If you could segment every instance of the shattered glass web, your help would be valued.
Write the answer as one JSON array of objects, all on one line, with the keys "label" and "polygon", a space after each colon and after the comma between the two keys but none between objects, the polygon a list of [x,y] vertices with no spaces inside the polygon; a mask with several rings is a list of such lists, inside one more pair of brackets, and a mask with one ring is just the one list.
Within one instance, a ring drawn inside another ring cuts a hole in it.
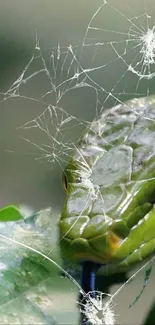
[{"label": "shattered glass web", "polygon": [[[140,6],[136,6],[135,1],[125,1],[122,8],[122,1],[103,1],[91,18],[88,25],[81,45],[69,45],[61,48],[61,44],[49,51],[44,51],[40,44],[38,36],[36,38],[36,45],[32,57],[19,77],[6,92],[1,93],[2,101],[19,98],[30,102],[36,102],[37,105],[41,104],[44,109],[31,120],[23,124],[19,129],[25,134],[21,136],[32,149],[32,153],[37,160],[44,160],[53,164],[58,164],[63,171],[65,161],[67,161],[76,145],[76,139],[74,139],[72,130],[77,129],[78,136],[85,127],[90,125],[89,119],[83,119],[68,112],[63,103],[65,96],[80,89],[90,89],[95,97],[95,111],[94,118],[97,118],[103,110],[114,105],[121,103],[125,100],[130,98],[150,95],[153,91],[153,85],[155,74],[155,32],[154,19],[149,12],[149,1],[145,1]],[[41,76],[46,79],[47,90],[38,97],[27,95],[25,86]],[[28,133],[33,129],[42,133],[45,138],[45,143],[41,144],[29,138]],[[88,297],[88,304],[85,311],[90,313],[90,307],[92,302]],[[100,324],[100,319],[93,320],[94,324]],[[39,69],[35,70],[35,64],[39,64]],[[96,317],[93,310],[92,308],[92,317]]]}]

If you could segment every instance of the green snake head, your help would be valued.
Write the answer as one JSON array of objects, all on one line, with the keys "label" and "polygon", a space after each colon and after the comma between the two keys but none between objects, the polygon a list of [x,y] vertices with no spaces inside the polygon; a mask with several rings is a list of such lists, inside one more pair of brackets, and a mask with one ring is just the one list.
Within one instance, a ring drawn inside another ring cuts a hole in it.
[{"label": "green snake head", "polygon": [[155,201],[155,97],[135,99],[111,108],[101,115],[100,119],[94,121],[82,136],[72,157],[69,161],[64,172],[64,185],[66,192],[66,196],[61,218],[59,222],[60,236],[60,243],[63,256],[69,260],[76,263],[84,261],[91,261],[103,264],[102,273],[106,274],[125,271],[139,262],[149,257],[155,252],[155,209],[154,205]]}]

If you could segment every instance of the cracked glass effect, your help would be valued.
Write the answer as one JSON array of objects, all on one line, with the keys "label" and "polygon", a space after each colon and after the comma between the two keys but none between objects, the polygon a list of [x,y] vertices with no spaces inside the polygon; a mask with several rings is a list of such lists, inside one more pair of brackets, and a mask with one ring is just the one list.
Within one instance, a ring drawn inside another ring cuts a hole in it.
[{"label": "cracked glass effect", "polygon": [[[121,104],[126,100],[135,97],[148,96],[154,91],[153,86],[155,74],[155,31],[154,18],[151,14],[149,6],[149,1],[144,1],[141,6],[136,5],[134,1],[125,1],[122,8],[122,1],[116,0],[102,1],[90,19],[83,38],[80,45],[66,45],[66,47],[61,47],[61,43],[51,50],[43,50],[39,39],[39,35],[36,35],[36,42],[32,56],[19,77],[5,92],[1,93],[1,103],[11,99],[19,99],[25,101],[30,105],[34,102],[40,107],[41,104],[41,111],[29,121],[25,121],[19,128],[22,133],[21,139],[27,142],[30,151],[34,156],[36,160],[48,162],[52,165],[59,165],[61,173],[66,163],[71,156],[73,151],[77,148],[77,139],[74,134],[79,135],[86,127],[92,129],[95,134],[95,127],[97,135],[101,137],[103,132],[104,126],[101,121],[96,122],[104,110],[114,105]],[[68,111],[64,103],[66,97],[80,89],[90,89],[94,98],[95,105],[94,116],[95,122],[91,123],[87,118],[81,118],[80,115]],[[113,296],[109,296],[109,302],[102,307],[102,294],[99,293],[95,301],[87,295],[87,303],[84,310],[85,314],[93,324],[114,324],[116,318],[111,307],[111,302],[121,290],[119,289]],[[40,96],[35,96],[27,94],[27,86],[41,77],[45,81],[45,85],[40,92]],[[38,142],[36,137],[32,132],[32,138],[29,137],[29,130],[39,130],[43,137],[43,143]],[[132,157],[126,155],[121,161],[120,166],[121,170],[131,162]],[[62,269],[69,278],[75,285],[80,292],[80,286],[68,273]],[[136,113],[145,119],[147,119],[140,110]],[[134,105],[130,108],[125,104],[127,108],[135,113]],[[110,177],[106,178],[105,174],[105,180],[110,186]],[[150,121],[154,121],[154,116],[149,115]],[[97,185],[100,181],[100,173],[97,177]],[[96,313],[96,303],[100,313]],[[139,168],[140,164],[138,164],[134,168]],[[70,228],[74,228],[76,222]],[[56,318],[56,324],[60,322]],[[138,274],[135,272],[134,277]]]},{"label": "cracked glass effect", "polygon": [[[94,118],[99,117],[102,111],[113,104],[121,104],[123,100],[136,97],[149,95],[150,91],[149,81],[153,81],[155,70],[155,27],[153,24],[153,18],[147,11],[147,2],[143,3],[143,13],[138,15],[126,0],[121,12],[121,1],[112,1],[103,1],[90,20],[88,25],[81,45],[69,45],[65,47],[58,46],[49,51],[42,50],[39,40],[39,36],[36,37],[36,44],[32,56],[19,77],[10,87],[5,93],[1,93],[1,100],[5,101],[11,98],[22,98],[30,102],[34,101],[42,104],[45,109],[31,120],[20,126],[21,130],[25,130],[25,141],[30,142],[38,152],[36,159],[44,159],[51,163],[59,163],[70,156],[75,144],[67,139],[68,132],[74,128],[90,126],[89,122],[69,113],[61,104],[66,94],[80,88],[91,88],[96,100],[96,113]],[[41,74],[46,80],[46,92],[41,94],[37,98],[24,95],[24,86],[33,80],[37,80]],[[42,144],[34,142],[28,139],[26,130],[36,128],[45,134],[47,142]],[[37,62],[41,68],[31,74],[31,72]],[[108,83],[106,87],[106,77],[109,68],[110,72]],[[116,71],[117,64],[120,64],[120,71]],[[115,18],[111,20],[105,17],[111,17]],[[123,24],[124,31],[120,30]],[[145,79],[145,90],[143,85]],[[101,134],[103,126],[101,124]]]}]

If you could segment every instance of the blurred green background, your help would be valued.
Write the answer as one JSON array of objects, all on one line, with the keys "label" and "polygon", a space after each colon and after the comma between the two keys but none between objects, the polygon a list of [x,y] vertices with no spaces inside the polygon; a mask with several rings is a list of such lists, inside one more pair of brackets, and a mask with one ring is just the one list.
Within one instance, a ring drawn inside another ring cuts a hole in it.
[{"label": "blurred green background", "polygon": [[[32,120],[44,111],[45,107],[42,103],[31,100],[26,100],[21,97],[13,98],[13,91],[11,97],[4,101],[4,96],[14,81],[19,77],[32,56],[36,43],[36,30],[39,39],[41,48],[46,58],[50,57],[53,48],[60,45],[60,49],[65,48],[71,44],[74,46],[81,45],[88,25],[92,16],[101,5],[101,1],[87,0],[83,1],[65,0],[43,0],[24,1],[18,0],[0,0],[0,90],[1,94],[0,115],[0,150],[1,154],[0,165],[0,193],[0,207],[12,203],[27,205],[34,211],[51,206],[55,210],[55,215],[59,215],[62,207],[64,196],[61,179],[62,171],[64,164],[55,163],[54,166],[46,160],[36,160],[37,154],[35,147],[21,139],[21,136],[36,142],[40,146],[47,141],[46,136],[38,129],[31,129],[23,130],[18,128],[28,121]],[[148,88],[150,93],[154,93],[154,80],[140,79],[138,75],[126,72],[131,62],[135,66],[139,59],[133,60],[137,54],[138,47],[132,51],[130,47],[138,45],[136,38],[136,43],[126,42],[133,34],[138,35],[138,31],[134,25],[142,26],[143,33],[146,27],[146,13],[151,14],[150,25],[154,23],[155,13],[154,0],[147,1],[137,0],[125,2],[124,0],[114,0],[108,2],[116,8],[104,6],[94,18],[93,25],[98,28],[98,35],[88,34],[87,44],[104,43],[102,48],[94,46],[84,49],[81,59],[82,66],[88,68],[104,66],[89,74],[106,92],[100,92],[100,99],[104,109],[116,102],[111,97],[105,101],[108,92],[117,84],[115,91],[121,95],[114,95],[123,100],[139,95],[146,95]],[[116,322],[120,324],[140,324],[144,318],[154,296],[154,282],[155,278],[153,272],[152,277],[142,297],[132,309],[128,309],[128,306],[139,292],[143,284],[144,272],[141,272],[132,283],[126,286],[116,299],[118,316]],[[96,97],[93,86],[71,90],[61,99],[61,107],[70,114],[85,121],[91,121],[96,115]],[[48,90],[47,77],[39,73],[20,88],[20,95],[40,99]],[[60,324],[65,314],[66,325],[72,313],[70,298],[71,288],[61,291],[58,282],[54,289],[59,301],[63,301],[63,307],[58,308],[58,303],[55,303],[56,313]],[[28,70],[28,76],[41,69],[39,60],[35,60]],[[83,128],[71,129],[68,137],[73,141],[79,136]],[[117,56],[120,52],[122,58],[126,47],[128,53],[124,61]],[[117,54],[108,41],[116,41]],[[65,80],[68,67],[64,69],[61,78]],[[101,27],[111,32],[99,31]],[[122,31],[122,35],[113,32]],[[61,73],[58,68],[58,79]],[[52,97],[50,103],[55,104]],[[116,291],[116,285],[111,291]],[[123,17],[119,12],[123,12]],[[68,89],[72,86],[68,85]]]}]

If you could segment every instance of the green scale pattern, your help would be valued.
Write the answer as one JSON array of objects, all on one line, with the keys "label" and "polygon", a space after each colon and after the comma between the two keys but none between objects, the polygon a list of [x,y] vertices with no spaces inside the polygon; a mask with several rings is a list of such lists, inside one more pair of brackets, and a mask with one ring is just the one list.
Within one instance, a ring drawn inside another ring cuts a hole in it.
[{"label": "green scale pattern", "polygon": [[99,273],[106,275],[118,272],[123,272],[140,262],[150,257],[155,251],[155,135],[155,96],[133,99],[107,110],[102,114],[100,118],[93,121],[84,133],[79,141],[77,146],[64,171],[67,183],[67,189],[66,196],[59,225],[60,235],[61,240],[60,245],[63,256],[74,263],[78,263],[88,260],[103,264],[103,266],[99,269]]}]

